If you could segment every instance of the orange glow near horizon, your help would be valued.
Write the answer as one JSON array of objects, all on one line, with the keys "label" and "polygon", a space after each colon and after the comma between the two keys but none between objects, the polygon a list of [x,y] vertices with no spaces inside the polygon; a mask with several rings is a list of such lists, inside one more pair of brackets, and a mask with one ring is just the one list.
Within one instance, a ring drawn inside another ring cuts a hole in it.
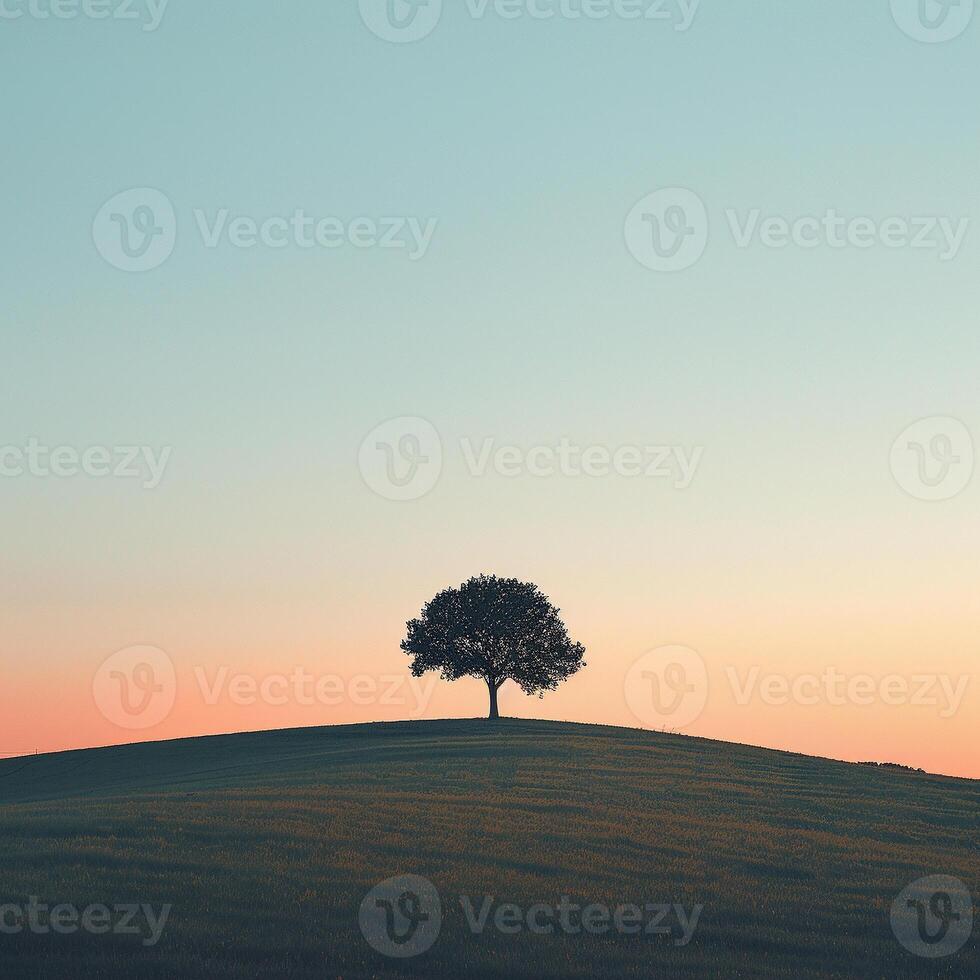
[{"label": "orange glow near horizon", "polygon": [[[849,761],[891,762],[954,776],[980,778],[980,753],[976,740],[978,675],[960,624],[947,619],[941,632],[908,616],[886,628],[874,625],[876,612],[839,611],[835,622],[785,607],[779,622],[765,622],[751,606],[715,610],[717,624],[682,631],[684,608],[650,626],[623,620],[615,633],[599,629],[599,604],[582,592],[559,603],[571,635],[587,645],[587,668],[541,700],[524,696],[512,682],[501,690],[502,715],[659,729]],[[119,618],[109,646],[104,640],[109,609],[74,607],[42,622],[25,620],[8,640],[26,651],[9,674],[0,698],[0,752],[7,756],[131,742],[271,729],[400,720],[484,716],[487,698],[483,684],[470,678],[449,685],[433,674],[411,679],[399,647],[404,619],[417,613],[407,602],[373,619],[351,599],[347,617],[332,617],[314,603],[273,603],[245,611],[231,602],[195,608],[180,604],[130,606]],[[115,651],[143,645],[164,651],[176,670],[172,708],[148,728],[124,727],[101,711],[93,688],[101,666]],[[677,643],[697,652],[705,664],[707,681],[702,708],[693,720],[654,716],[637,711],[626,690],[631,666],[648,651]],[[58,649],[58,669],[38,669],[43,650]],[[943,651],[941,659],[922,650]]]}]

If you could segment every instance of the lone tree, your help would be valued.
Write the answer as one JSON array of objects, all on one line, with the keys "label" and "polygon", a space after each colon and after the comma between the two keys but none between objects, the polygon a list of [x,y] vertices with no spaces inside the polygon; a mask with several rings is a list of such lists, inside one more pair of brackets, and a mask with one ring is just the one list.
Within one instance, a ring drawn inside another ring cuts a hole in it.
[{"label": "lone tree", "polygon": [[489,719],[499,718],[498,691],[507,679],[515,681],[526,694],[542,696],[584,666],[584,646],[571,641],[557,610],[535,585],[492,575],[473,577],[459,587],[443,590],[423,607],[420,618],[409,620],[401,649],[414,659],[410,669],[416,678],[431,670],[439,671],[443,679],[453,681],[465,676],[479,677],[487,684],[490,702]]}]

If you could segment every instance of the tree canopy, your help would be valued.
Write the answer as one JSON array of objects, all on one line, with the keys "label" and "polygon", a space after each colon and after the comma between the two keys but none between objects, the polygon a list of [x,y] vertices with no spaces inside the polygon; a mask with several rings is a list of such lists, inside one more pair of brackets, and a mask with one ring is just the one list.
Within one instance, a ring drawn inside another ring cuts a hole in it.
[{"label": "tree canopy", "polygon": [[498,718],[497,693],[506,680],[515,681],[526,694],[543,696],[584,666],[585,646],[570,639],[559,612],[535,584],[484,574],[470,579],[458,587],[441,591],[423,607],[420,617],[409,621],[401,649],[412,658],[412,675],[419,676],[434,669],[448,682],[471,675],[485,680],[490,694],[490,718]]}]

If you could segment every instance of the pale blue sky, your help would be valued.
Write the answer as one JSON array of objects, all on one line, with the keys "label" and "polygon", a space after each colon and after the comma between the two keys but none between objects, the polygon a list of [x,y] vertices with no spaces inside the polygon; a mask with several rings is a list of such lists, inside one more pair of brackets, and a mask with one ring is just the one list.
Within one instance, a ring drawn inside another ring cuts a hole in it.
[{"label": "pale blue sky", "polygon": [[[677,33],[666,23],[474,20],[450,3],[433,35],[414,45],[386,45],[364,27],[355,4],[171,3],[155,34],[127,22],[17,20],[0,24],[6,153],[0,248],[4,301],[3,415],[8,440],[167,442],[178,448],[170,478],[182,488],[194,469],[209,476],[267,464],[269,482],[300,452],[312,467],[345,466],[364,431],[389,415],[423,414],[443,429],[534,441],[567,433],[614,441],[648,434],[718,445],[748,438],[779,448],[797,434],[819,455],[867,433],[877,439],[921,415],[943,412],[978,421],[977,234],[972,227],[956,262],[941,263],[933,251],[736,250],[724,225],[725,207],[792,216],[836,208],[847,215],[977,215],[979,131],[971,95],[980,79],[977,24],[948,44],[922,45],[899,32],[885,3],[703,3],[689,32]],[[304,208],[313,215],[416,215],[440,220],[431,251],[414,265],[398,252],[203,249],[191,210],[223,207],[260,218]],[[649,273],[631,260],[623,245],[622,220],[634,202],[652,189],[674,185],[692,188],[706,201],[713,228],[709,250],[696,268],[672,276]],[[178,247],[166,266],[144,275],[124,275],[103,262],[91,243],[91,219],[107,198],[134,185],[160,188],[174,201],[180,225]]]}]

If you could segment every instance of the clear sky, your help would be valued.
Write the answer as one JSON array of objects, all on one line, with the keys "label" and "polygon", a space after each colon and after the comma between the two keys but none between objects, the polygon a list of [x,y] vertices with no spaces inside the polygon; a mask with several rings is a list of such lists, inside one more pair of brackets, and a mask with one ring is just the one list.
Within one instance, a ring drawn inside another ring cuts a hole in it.
[{"label": "clear sky", "polygon": [[[484,570],[534,580],[551,596],[588,652],[589,668],[543,702],[503,689],[501,710],[518,715],[662,727],[630,706],[631,666],[647,652],[673,643],[695,650],[706,666],[705,706],[682,731],[854,760],[879,759],[980,778],[979,479],[971,479],[970,442],[980,438],[980,217],[976,93],[980,88],[980,16],[965,19],[947,41],[884,1],[704,0],[699,6],[642,0],[643,19],[580,16],[582,0],[495,5],[453,0],[417,12],[413,27],[434,29],[410,44],[375,34],[385,4],[300,0],[287,4],[134,0],[142,20],[46,17],[48,0],[0,0],[0,62],[4,179],[0,188],[0,414],[2,542],[0,754],[289,725],[483,714],[486,696],[477,683],[436,684],[425,707],[351,691],[351,678],[404,675],[403,625],[435,591]],[[122,728],[92,694],[108,656],[136,645],[158,647],[175,666],[175,704],[155,726]],[[570,468],[536,476],[562,443],[611,455],[618,448],[676,447],[694,467],[691,480]],[[340,702],[206,697],[198,678],[242,674],[260,681],[296,669],[343,680]],[[128,445],[166,456],[160,479],[48,473],[27,461],[31,444],[107,451],[114,470]],[[435,431],[443,457],[416,500],[387,500],[374,428],[391,419],[426,419],[382,430],[391,447],[429,457]],[[753,667],[788,683],[829,670],[876,679],[872,697],[738,697]],[[934,420],[900,442],[955,456],[947,499],[933,500],[891,450],[902,432],[920,419]],[[693,229],[694,261],[674,272],[651,268],[679,213]],[[174,210],[153,206],[147,271],[124,271],[123,237],[140,253],[140,204],[162,200]],[[493,455],[502,445],[541,450],[511,465]],[[298,215],[333,220],[318,242]],[[889,675],[910,685],[907,697],[881,693]],[[490,461],[481,476],[471,460],[490,439]],[[964,692],[944,710],[942,681]],[[633,205],[666,188],[665,207]],[[253,247],[239,247],[270,218]]]}]

